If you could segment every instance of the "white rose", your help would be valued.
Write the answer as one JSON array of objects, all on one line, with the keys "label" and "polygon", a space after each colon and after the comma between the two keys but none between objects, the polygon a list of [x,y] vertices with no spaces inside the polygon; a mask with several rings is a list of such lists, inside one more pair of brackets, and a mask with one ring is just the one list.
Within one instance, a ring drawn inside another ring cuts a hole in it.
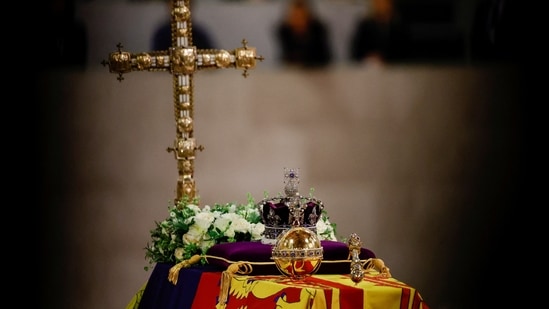
[{"label": "white rose", "polygon": [[176,248],[174,252],[174,257],[175,257],[177,261],[181,261],[183,259],[183,255],[185,252],[186,251],[182,248]]},{"label": "white rose", "polygon": [[221,216],[222,215],[221,212],[217,211],[213,211],[212,214],[214,218],[214,221],[219,219]]},{"label": "white rose", "polygon": [[231,227],[233,226],[231,225],[224,231],[224,235],[230,238],[234,238],[235,234],[235,230]]},{"label": "white rose", "polygon": [[250,231],[252,240],[257,240],[261,239],[265,229],[265,227],[263,223],[258,223],[256,224],[251,224]]},{"label": "white rose", "polygon": [[241,217],[235,217],[232,222],[231,224],[231,228],[236,232],[244,233],[248,233],[250,229],[250,224],[248,221]]},{"label": "white rose", "polygon": [[190,204],[186,206],[187,208],[191,209],[194,213],[195,215],[201,212],[201,208],[199,206],[192,204]]},{"label": "white rose", "polygon": [[223,232],[226,231],[231,223],[230,218],[222,215],[222,216],[219,217],[214,221],[213,226]]},{"label": "white rose", "polygon": [[201,230],[206,231],[207,231],[214,220],[215,219],[213,214],[208,212],[201,212],[196,215],[194,225],[198,226]]},{"label": "white rose", "polygon": [[205,232],[196,225],[192,225],[187,233],[183,235],[182,239],[185,245],[186,244],[199,244],[199,243],[203,237]]},{"label": "white rose", "polygon": [[317,233],[320,234],[324,233],[327,229],[328,227],[323,220],[318,220],[316,224]]},{"label": "white rose", "polygon": [[207,240],[203,240],[200,245],[200,249],[201,249],[203,253],[206,253],[208,249],[215,245],[215,240],[211,239]]}]

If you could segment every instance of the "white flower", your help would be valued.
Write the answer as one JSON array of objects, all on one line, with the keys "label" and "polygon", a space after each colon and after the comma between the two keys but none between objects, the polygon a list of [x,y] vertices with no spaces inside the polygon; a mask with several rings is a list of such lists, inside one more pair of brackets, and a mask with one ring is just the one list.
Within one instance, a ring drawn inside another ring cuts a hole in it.
[{"label": "white flower", "polygon": [[198,245],[202,239],[204,235],[207,230],[202,229],[198,226],[196,225],[192,225],[187,233],[183,235],[183,243],[187,245],[190,244],[194,244]]},{"label": "white flower", "polygon": [[203,240],[200,245],[200,250],[201,248],[202,252],[207,252],[208,249],[212,247],[212,246],[216,244],[216,243],[215,239],[209,239],[207,240]]},{"label": "white flower", "polygon": [[320,239],[323,240],[331,240],[335,241],[337,240],[334,229],[329,220],[326,216],[323,215],[320,220],[318,220],[316,225],[317,233]]},{"label": "white flower", "polygon": [[257,223],[255,224],[251,224],[250,228],[250,232],[252,236],[252,240],[259,240],[261,239],[265,229],[265,225],[262,223]]},{"label": "white flower", "polygon": [[176,248],[174,252],[174,255],[177,260],[181,260],[183,259],[183,255],[185,251],[184,248]]},{"label": "white flower", "polygon": [[198,206],[194,204],[190,204],[186,205],[186,207],[192,210],[195,214],[195,215],[201,212],[201,208]]},{"label": "white flower", "polygon": [[235,236],[235,230],[230,226],[226,229],[228,230],[225,230],[223,234],[228,237],[230,238],[234,238]]},{"label": "white flower", "polygon": [[232,221],[231,226],[232,229],[236,232],[242,233],[246,233],[249,232],[250,228],[250,223],[245,219],[243,217],[235,216]]},{"label": "white flower", "polygon": [[[171,207],[168,218],[156,224],[156,228],[151,231],[152,243],[147,245],[147,251],[146,256],[150,263],[176,263],[188,259],[197,254],[201,255],[206,253],[213,245],[228,241],[257,241],[262,239],[266,227],[261,221],[259,210],[250,197],[248,203],[240,205],[234,203],[216,204],[212,207],[207,205],[202,208],[199,207],[197,198],[191,201],[184,199]],[[323,213],[316,226],[318,235],[322,239],[335,240],[335,226],[330,223],[327,216]]]},{"label": "white flower", "polygon": [[214,221],[213,226],[218,229],[222,232],[226,231],[231,223],[231,222],[230,218],[224,215],[221,215]]},{"label": "white flower", "polygon": [[319,220],[318,220],[316,224],[317,233],[320,234],[325,233],[328,228],[328,224],[327,226],[323,219]]},{"label": "white flower", "polygon": [[198,226],[198,228],[204,231],[207,231],[214,220],[214,215],[210,212],[200,212],[195,215],[194,220],[194,225]]}]

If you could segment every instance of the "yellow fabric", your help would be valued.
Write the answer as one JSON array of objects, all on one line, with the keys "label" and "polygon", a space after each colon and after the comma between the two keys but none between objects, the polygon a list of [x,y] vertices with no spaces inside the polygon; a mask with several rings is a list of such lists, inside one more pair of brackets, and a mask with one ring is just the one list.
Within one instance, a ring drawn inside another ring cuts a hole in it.
[{"label": "yellow fabric", "polygon": [[125,309],[138,309],[141,298],[144,292],[147,285],[147,282],[145,282],[135,295],[132,298],[128,304]]},{"label": "yellow fabric", "polygon": [[[377,273],[367,274],[362,281],[355,284],[348,275],[315,275],[303,280],[295,280],[281,276],[232,276],[229,295],[229,303],[239,302],[239,305],[257,304],[257,302],[264,302],[267,307],[274,306],[281,309],[341,309],[352,308],[375,309],[379,308],[388,309],[424,309],[429,308],[423,302],[418,292],[413,288],[393,278],[385,278]],[[290,289],[300,289],[299,295],[290,295]],[[347,299],[341,299],[340,297],[343,289]],[[358,296],[362,306],[356,302]],[[331,302],[327,296],[331,294]],[[354,308],[355,304],[359,306]]]},{"label": "yellow fabric", "polygon": [[[430,309],[416,289],[394,278],[386,278],[383,273],[375,271],[367,271],[363,279],[357,283],[353,282],[349,274],[329,274],[314,275],[297,280],[281,275],[258,276],[242,275],[235,268],[230,272],[204,272],[201,277],[197,292],[192,303],[192,309],[214,308],[223,309],[260,308],[295,309]],[[125,309],[138,309],[147,284],[146,282],[131,300]],[[223,291],[223,279],[228,281],[227,290]],[[190,296],[182,294],[181,298]],[[149,301],[148,305],[156,304]]]}]

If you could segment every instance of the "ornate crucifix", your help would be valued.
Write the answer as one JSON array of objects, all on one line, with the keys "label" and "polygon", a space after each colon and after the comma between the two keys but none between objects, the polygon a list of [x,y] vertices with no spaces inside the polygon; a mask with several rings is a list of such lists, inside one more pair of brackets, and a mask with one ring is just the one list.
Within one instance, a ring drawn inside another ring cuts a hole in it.
[{"label": "ornate crucifix", "polygon": [[133,71],[169,71],[173,78],[173,93],[176,128],[176,136],[173,146],[167,148],[168,152],[173,152],[177,161],[178,175],[176,194],[179,201],[184,197],[194,198],[197,192],[194,179],[194,164],[195,154],[197,150],[203,151],[203,146],[197,144],[193,134],[194,101],[193,94],[193,75],[197,70],[211,68],[227,68],[232,67],[243,70],[243,76],[248,77],[248,70],[254,68],[257,60],[263,61],[263,56],[257,56],[255,48],[247,46],[246,40],[242,41],[243,47],[229,51],[221,49],[209,49],[201,50],[192,45],[192,26],[190,4],[191,0],[170,0],[173,4],[171,14],[171,30],[172,46],[167,50],[137,53],[122,52],[122,44],[117,45],[118,50],[109,54],[109,61],[103,61],[103,65],[108,65],[110,73],[118,73],[118,80],[123,81],[123,74]]}]

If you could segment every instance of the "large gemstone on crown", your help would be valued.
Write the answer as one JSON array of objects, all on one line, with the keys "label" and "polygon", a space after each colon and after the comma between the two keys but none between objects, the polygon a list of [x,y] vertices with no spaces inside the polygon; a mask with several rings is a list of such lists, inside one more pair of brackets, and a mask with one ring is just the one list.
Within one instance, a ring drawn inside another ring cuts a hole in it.
[{"label": "large gemstone on crown", "polygon": [[299,279],[314,274],[319,268],[321,264],[323,256],[323,250],[318,235],[310,229],[305,227],[292,227],[283,233],[278,239],[272,250],[272,257],[278,270],[283,274],[294,279]]},{"label": "large gemstone on crown", "polygon": [[[290,199],[287,197],[277,197],[270,199],[266,199],[257,204],[258,209],[260,213],[262,223],[265,225],[265,229],[262,241],[263,243],[274,244],[279,236],[293,226],[292,223],[293,221],[292,212],[290,208]],[[301,198],[301,202],[299,205],[291,207],[300,207],[303,214],[299,221],[298,226],[309,228],[316,233],[316,225],[321,216],[322,211],[324,207],[321,201],[314,198]]]}]

